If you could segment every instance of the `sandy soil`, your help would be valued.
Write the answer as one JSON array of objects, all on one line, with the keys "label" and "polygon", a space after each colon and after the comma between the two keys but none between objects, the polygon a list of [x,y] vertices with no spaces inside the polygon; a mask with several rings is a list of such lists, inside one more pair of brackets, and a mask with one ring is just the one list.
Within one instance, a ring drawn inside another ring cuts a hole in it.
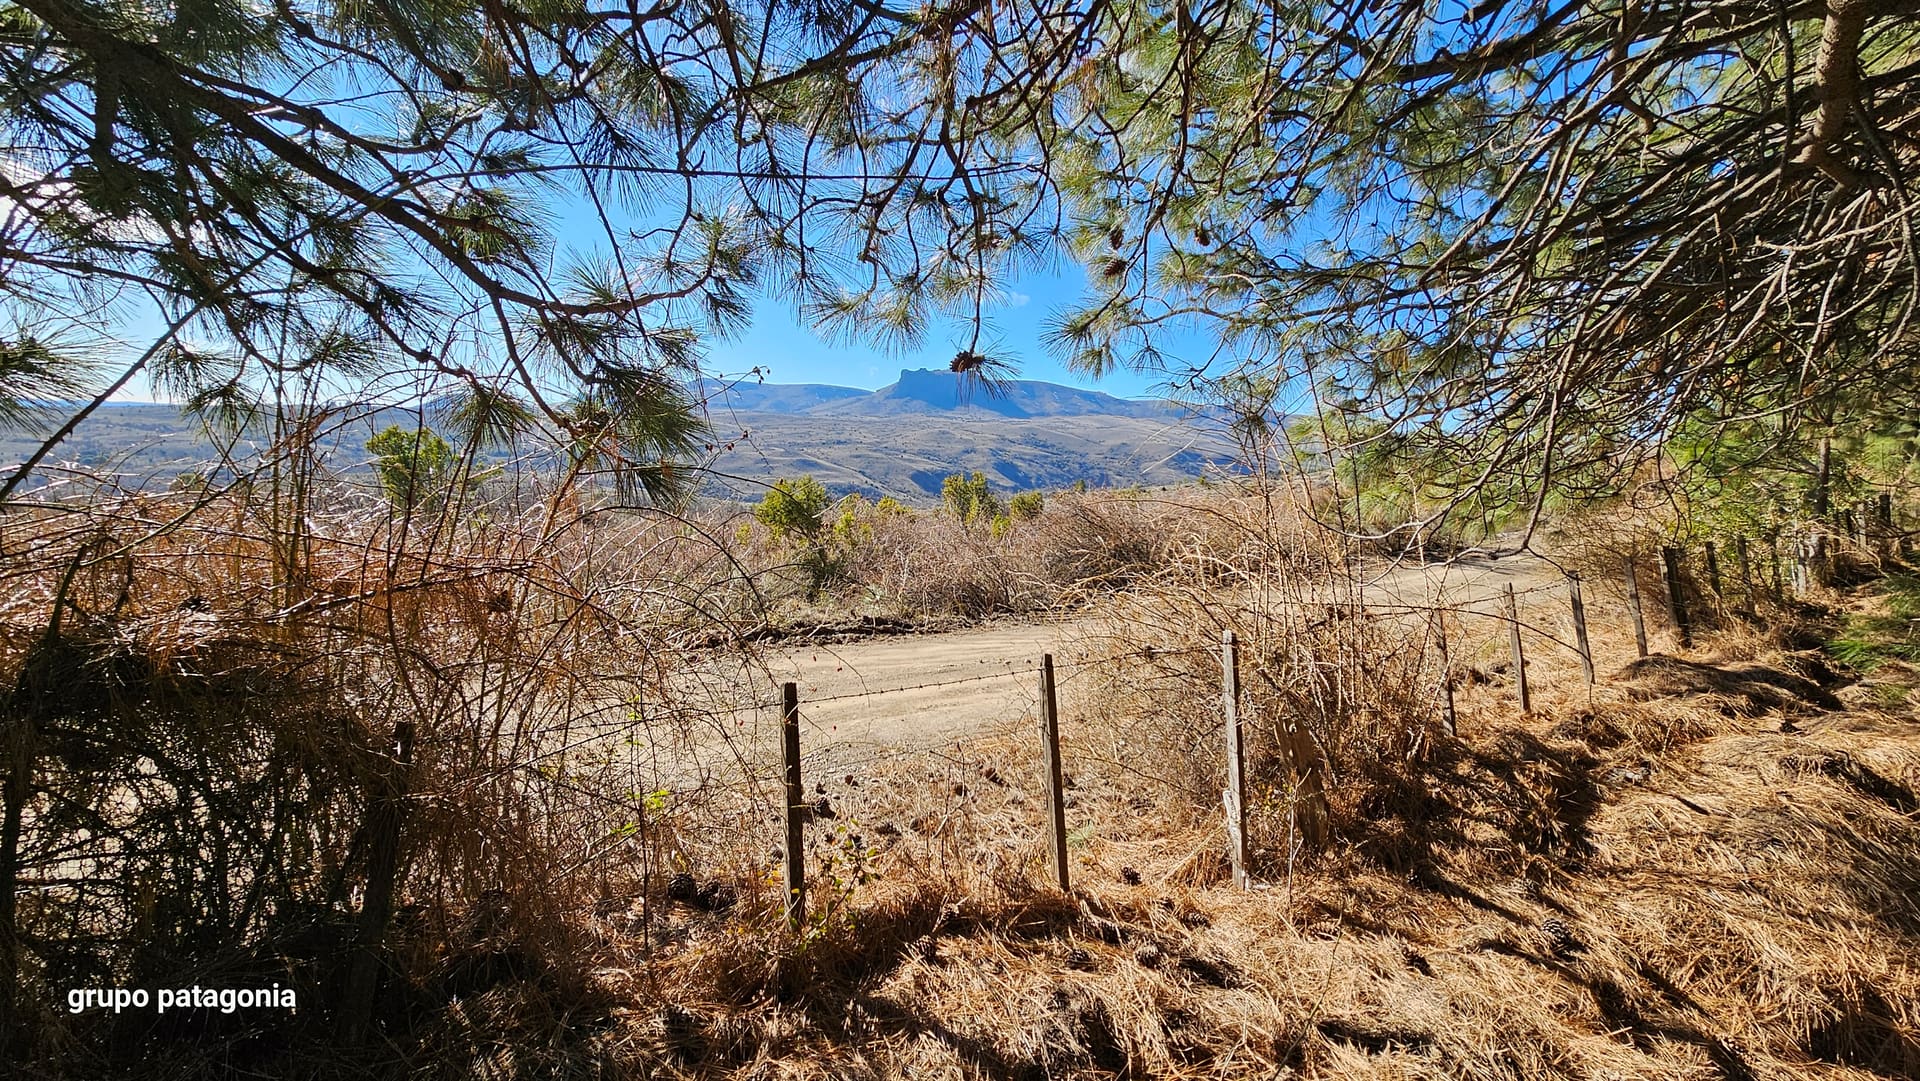
[{"label": "sandy soil", "polygon": [[[1067,657],[1082,625],[1071,621],[1047,624],[1005,624],[946,633],[866,640],[829,646],[784,646],[767,657],[774,681],[797,681],[803,714],[803,746],[818,748],[832,743],[850,748],[925,748],[1020,721],[1033,715],[1038,691],[1037,667],[1044,652]],[[1523,591],[1559,583],[1561,574],[1538,556],[1513,555],[1496,558],[1471,558],[1454,563],[1384,569],[1364,583],[1369,602],[1425,605],[1438,595],[1459,606],[1493,613],[1507,583]]]},{"label": "sandy soil", "polygon": [[832,646],[785,648],[768,659],[775,680],[796,680],[802,705],[803,743],[829,742],[859,746],[926,747],[961,738],[1032,714],[1038,698],[1038,666],[1044,653],[1064,653],[1076,629],[1073,623],[997,625],[945,633],[876,639]]}]

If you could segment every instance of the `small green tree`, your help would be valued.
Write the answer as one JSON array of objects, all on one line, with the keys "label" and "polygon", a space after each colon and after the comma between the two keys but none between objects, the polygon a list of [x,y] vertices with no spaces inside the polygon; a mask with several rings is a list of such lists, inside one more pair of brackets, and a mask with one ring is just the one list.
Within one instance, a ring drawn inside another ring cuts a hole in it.
[{"label": "small green tree", "polygon": [[837,550],[850,554],[872,537],[872,506],[862,495],[855,493],[841,500],[830,532],[831,542]]},{"label": "small green tree", "polygon": [[851,508],[830,526],[826,517],[832,501],[824,486],[809,474],[796,478],[782,478],[772,485],[752,513],[776,543],[791,543],[798,549],[796,562],[808,574],[807,594],[811,598],[844,572],[851,544],[857,543],[857,529]]},{"label": "small green tree", "polygon": [[825,527],[824,516],[831,503],[830,497],[823,485],[809,474],[796,478],[785,478],[775,481],[752,512],[754,518],[762,524],[777,543],[793,535],[809,541],[817,540]]},{"label": "small green tree", "polygon": [[946,510],[964,523],[970,524],[981,521],[989,522],[1002,513],[999,501],[991,490],[983,473],[976,471],[969,476],[958,474],[949,475],[944,479],[942,488],[943,502]]},{"label": "small green tree", "polygon": [[414,509],[427,499],[442,493],[450,478],[454,462],[453,452],[445,440],[429,428],[404,429],[397,425],[391,425],[366,441],[365,448],[376,456],[373,465],[386,496],[396,508],[405,511]]},{"label": "small green tree", "polygon": [[1044,497],[1040,491],[1030,491],[1017,494],[1010,499],[1009,506],[1010,517],[1016,521],[1029,521],[1039,517],[1044,510]]}]

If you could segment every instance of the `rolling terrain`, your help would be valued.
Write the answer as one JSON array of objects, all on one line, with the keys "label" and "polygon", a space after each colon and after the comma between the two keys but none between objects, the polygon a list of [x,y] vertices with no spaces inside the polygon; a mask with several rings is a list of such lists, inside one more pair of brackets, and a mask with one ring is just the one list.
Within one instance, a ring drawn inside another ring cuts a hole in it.
[{"label": "rolling terrain", "polygon": [[[1034,381],[1011,381],[1004,395],[965,394],[949,372],[905,371],[895,384],[876,391],[808,384],[703,383],[697,387],[711,427],[710,495],[756,500],[763,485],[780,477],[811,473],[837,495],[852,492],[923,504],[937,499],[944,476],[979,470],[1000,490],[1055,488],[1081,482],[1096,487],[1181,484],[1230,458],[1217,424],[1166,402],[1123,399],[1093,391]],[[167,403],[115,403],[91,416],[46,460],[52,477],[63,464],[116,476],[126,488],[164,487],[183,474],[205,472],[219,454],[198,420]],[[365,438],[392,423],[411,427],[420,415],[411,410],[389,409],[343,417],[331,438],[323,440],[322,458],[337,475],[353,475],[366,469]],[[42,429],[0,426],[0,462],[19,463],[40,445]],[[249,430],[233,444],[233,459],[242,464],[265,449],[266,438]]]}]

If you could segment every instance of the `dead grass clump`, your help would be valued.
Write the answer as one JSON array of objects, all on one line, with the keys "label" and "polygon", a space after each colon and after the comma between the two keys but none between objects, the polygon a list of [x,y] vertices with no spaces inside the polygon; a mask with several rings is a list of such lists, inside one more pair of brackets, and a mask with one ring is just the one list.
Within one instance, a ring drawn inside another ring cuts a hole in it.
[{"label": "dead grass clump", "polygon": [[1108,604],[1081,651],[1100,660],[1077,688],[1077,712],[1100,720],[1081,745],[1111,780],[1151,788],[1172,808],[1217,807],[1225,770],[1220,715],[1222,633],[1237,635],[1242,717],[1250,737],[1248,766],[1258,844],[1282,867],[1336,834],[1405,810],[1419,788],[1416,778],[1443,725],[1438,657],[1430,623],[1393,604],[1370,610],[1362,604],[1355,578],[1330,576],[1328,568],[1346,565],[1339,537],[1301,531],[1296,516],[1277,513],[1263,556],[1242,549],[1230,564],[1211,549],[1193,546],[1168,570]]},{"label": "dead grass clump", "polygon": [[1729,717],[1755,717],[1777,713],[1801,713],[1841,708],[1839,700],[1817,682],[1782,668],[1758,663],[1716,664],[1662,655],[1638,660],[1624,670],[1629,694],[1642,700],[1683,698],[1696,701]]}]

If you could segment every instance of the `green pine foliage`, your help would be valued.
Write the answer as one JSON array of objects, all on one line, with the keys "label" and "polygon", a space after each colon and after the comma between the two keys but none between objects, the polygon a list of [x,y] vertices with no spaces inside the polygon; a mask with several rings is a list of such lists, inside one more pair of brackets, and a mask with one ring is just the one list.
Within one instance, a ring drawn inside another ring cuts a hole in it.
[{"label": "green pine foliage", "polygon": [[946,512],[965,524],[989,523],[1003,513],[1000,502],[983,473],[976,471],[969,475],[953,474],[944,478],[942,486],[942,503]]},{"label": "green pine foliage", "polygon": [[417,509],[428,500],[443,494],[449,484],[455,463],[454,453],[446,441],[431,429],[422,427],[411,430],[392,425],[371,437],[364,446],[374,455],[373,467],[387,498],[396,509],[405,512]]},{"label": "green pine foliage", "polygon": [[790,536],[806,542],[819,539],[825,526],[824,517],[831,503],[830,497],[823,485],[810,475],[777,480],[770,486],[752,512],[754,519],[762,525],[776,542],[785,542]]}]

